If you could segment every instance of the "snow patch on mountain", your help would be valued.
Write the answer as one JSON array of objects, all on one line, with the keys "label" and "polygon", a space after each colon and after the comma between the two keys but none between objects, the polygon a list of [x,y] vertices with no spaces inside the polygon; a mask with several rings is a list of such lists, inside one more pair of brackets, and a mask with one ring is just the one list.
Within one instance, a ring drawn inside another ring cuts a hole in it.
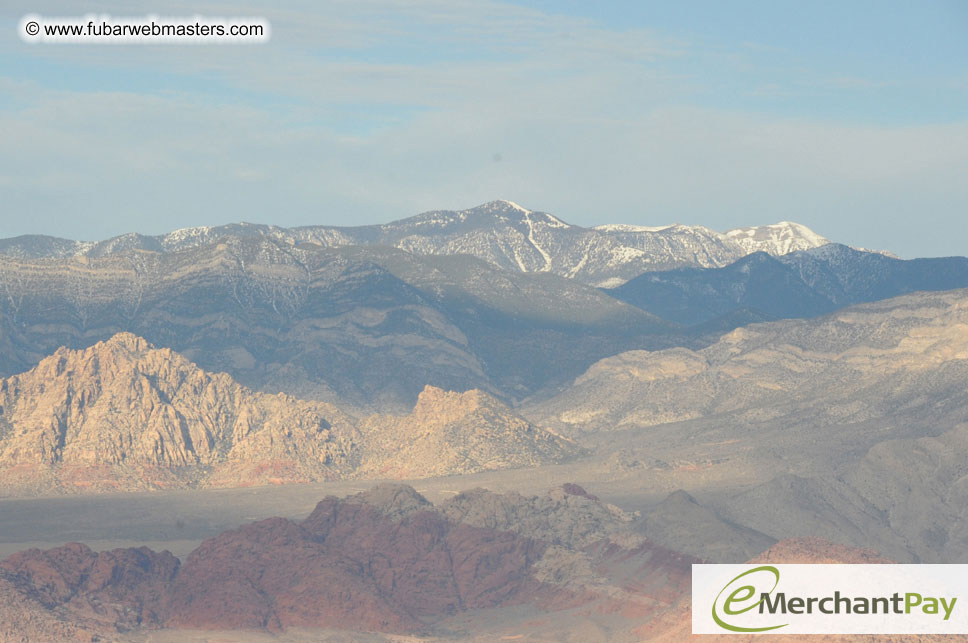
[{"label": "snow patch on mountain", "polygon": [[545,262],[545,267],[540,271],[545,272],[550,271],[552,266],[552,258],[537,242],[534,235],[534,223],[530,216],[530,212],[526,210],[525,217],[528,227],[528,240],[533,247],[541,254]]},{"label": "snow patch on mountain", "polygon": [[628,224],[602,224],[591,229],[606,232],[661,232],[677,226],[679,224],[671,224],[659,226],[647,226]]},{"label": "snow patch on mountain", "polygon": [[521,212],[525,214],[530,214],[532,210],[529,210],[512,201],[506,200],[499,200],[494,203],[498,203],[506,205],[513,209]]},{"label": "snow patch on mountain", "polygon": [[775,224],[739,228],[727,231],[724,236],[750,253],[758,251],[764,251],[774,255],[781,255],[796,251],[814,248],[830,243],[830,240],[814,232],[804,225],[787,221],[782,221]]},{"label": "snow patch on mountain", "polygon": [[177,229],[163,236],[165,241],[174,244],[186,241],[200,237],[208,236],[212,232],[213,228],[209,226],[196,226]]},{"label": "snow patch on mountain", "polygon": [[647,253],[641,249],[630,247],[619,247],[612,253],[609,261],[610,265],[616,266],[624,264],[644,257]]}]

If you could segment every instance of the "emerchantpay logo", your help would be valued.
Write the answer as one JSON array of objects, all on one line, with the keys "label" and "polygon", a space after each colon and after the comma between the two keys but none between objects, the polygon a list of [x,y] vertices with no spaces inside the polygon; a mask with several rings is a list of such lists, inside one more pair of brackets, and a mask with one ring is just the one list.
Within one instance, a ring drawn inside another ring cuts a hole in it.
[{"label": "emerchantpay logo", "polygon": [[968,565],[856,565],[750,564],[746,565],[692,565],[692,606],[693,634],[771,634],[968,634]]}]

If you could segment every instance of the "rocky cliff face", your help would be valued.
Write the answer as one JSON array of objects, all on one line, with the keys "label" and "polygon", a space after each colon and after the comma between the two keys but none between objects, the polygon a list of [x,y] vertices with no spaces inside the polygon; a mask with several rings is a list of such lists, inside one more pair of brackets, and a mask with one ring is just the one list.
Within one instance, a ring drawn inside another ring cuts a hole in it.
[{"label": "rocky cliff face", "polygon": [[603,539],[633,547],[643,542],[642,535],[634,522],[636,516],[612,505],[606,504],[577,485],[567,484],[540,496],[526,496],[513,492],[499,494],[483,489],[467,490],[440,504],[440,510],[449,520],[466,524],[515,532],[553,544],[578,550]]},{"label": "rocky cliff face", "polygon": [[73,477],[97,477],[99,468],[110,473],[95,486],[166,486],[204,474],[218,483],[259,481],[253,471],[261,467],[281,471],[284,477],[300,480],[324,479],[338,476],[352,469],[355,429],[350,418],[331,405],[253,392],[237,384],[226,374],[209,374],[169,349],[157,349],[131,334],[120,334],[83,351],[60,350],[30,371],[0,382],[0,462],[8,470],[6,478],[31,470],[41,476],[52,475],[66,483]]},{"label": "rocky cliff face", "polygon": [[403,416],[372,415],[361,423],[331,404],[256,392],[239,385],[227,374],[206,372],[171,350],[156,348],[132,334],[121,334],[81,351],[61,349],[28,372],[0,381],[0,485],[9,489],[90,490],[180,487],[188,485],[227,486],[326,480],[343,477],[424,477],[558,462],[580,453],[575,444],[526,422],[493,397],[478,391],[452,393],[428,387],[411,414]]},{"label": "rocky cliff face", "polygon": [[361,421],[359,428],[367,449],[356,475],[380,478],[410,478],[429,477],[451,473],[523,467],[564,461],[581,453],[581,449],[573,442],[537,427],[513,413],[507,406],[488,394],[475,390],[462,393],[450,392],[428,386],[419,396],[412,413],[405,416],[374,415]]},{"label": "rocky cliff face", "polygon": [[113,550],[97,553],[81,543],[71,543],[65,546],[45,551],[34,549],[14,555],[0,562],[0,573],[25,595],[35,600],[52,614],[70,614],[73,622],[81,626],[110,628],[124,631],[144,626],[155,627],[163,623],[169,587],[179,568],[179,560],[168,552],[157,553],[145,547]]},{"label": "rocky cliff face", "polygon": [[0,640],[16,643],[30,643],[34,641],[76,641],[80,643],[93,643],[101,639],[105,629],[97,625],[91,626],[84,626],[75,615],[62,609],[50,609],[30,595],[31,591],[22,584],[11,579],[0,569]]}]

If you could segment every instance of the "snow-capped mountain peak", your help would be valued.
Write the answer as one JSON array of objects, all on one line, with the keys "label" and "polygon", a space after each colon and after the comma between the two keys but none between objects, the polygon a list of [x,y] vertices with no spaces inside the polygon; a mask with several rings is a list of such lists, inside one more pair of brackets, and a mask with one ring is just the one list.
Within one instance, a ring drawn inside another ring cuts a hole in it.
[{"label": "snow-capped mountain peak", "polygon": [[830,240],[814,232],[806,226],[794,222],[782,221],[775,224],[738,228],[727,231],[724,236],[731,241],[739,245],[748,252],[764,251],[774,255],[781,255],[800,250],[806,250],[829,244]]},{"label": "snow-capped mountain peak", "polygon": [[494,203],[502,204],[526,214],[530,214],[532,211],[523,207],[516,203],[512,201],[508,200],[499,200]]}]

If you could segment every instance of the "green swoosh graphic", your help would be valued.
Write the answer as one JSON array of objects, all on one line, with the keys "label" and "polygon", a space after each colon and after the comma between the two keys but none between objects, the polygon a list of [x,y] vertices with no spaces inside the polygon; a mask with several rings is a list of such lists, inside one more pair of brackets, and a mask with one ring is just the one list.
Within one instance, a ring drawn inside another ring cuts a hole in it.
[{"label": "green swoosh graphic", "polygon": [[[773,574],[775,578],[774,584],[767,594],[772,593],[778,584],[780,575],[777,568],[769,565],[764,565],[746,571],[740,574],[730,581],[721,589],[713,603],[712,608],[712,617],[716,624],[729,631],[740,633],[748,633],[763,632],[778,629],[784,627],[789,624],[784,624],[772,626],[751,628],[734,626],[722,620],[717,613],[716,604],[722,594],[732,583],[741,578],[750,574],[761,571],[767,571]],[[743,613],[758,606],[765,599],[761,598],[758,602],[735,613]]]}]

